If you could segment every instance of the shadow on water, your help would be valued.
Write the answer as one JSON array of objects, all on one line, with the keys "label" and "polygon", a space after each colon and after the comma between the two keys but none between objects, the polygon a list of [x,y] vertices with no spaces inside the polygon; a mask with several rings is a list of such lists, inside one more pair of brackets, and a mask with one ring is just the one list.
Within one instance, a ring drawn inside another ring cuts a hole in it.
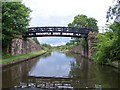
[{"label": "shadow on water", "polygon": [[65,88],[63,89],[68,89],[72,90],[76,88],[100,88],[98,89],[105,88],[119,88],[119,84],[120,84],[118,81],[119,77],[118,76],[119,72],[113,68],[112,67],[97,65],[95,64],[91,61],[85,58],[80,55],[74,54],[67,54],[60,52],[49,52],[51,53],[47,53],[40,57],[33,59],[5,68],[3,68],[2,73],[3,78],[2,83],[3,90],[42,90],[50,88],[53,89],[60,89]]}]

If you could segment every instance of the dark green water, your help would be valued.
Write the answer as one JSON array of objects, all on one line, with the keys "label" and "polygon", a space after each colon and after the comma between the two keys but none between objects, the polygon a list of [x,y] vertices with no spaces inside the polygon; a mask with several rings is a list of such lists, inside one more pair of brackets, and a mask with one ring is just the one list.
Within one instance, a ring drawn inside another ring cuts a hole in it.
[{"label": "dark green water", "polygon": [[7,67],[2,69],[2,78],[3,78],[2,82],[2,86],[3,90],[6,88],[9,90],[11,88],[14,90],[40,90],[40,88],[54,88],[55,90],[61,88],[67,88],[71,90],[72,88],[72,90],[76,88],[100,88],[98,89],[105,88],[119,88],[120,83],[119,82],[119,73],[117,69],[107,66],[103,66],[94,64],[93,62],[79,55],[73,54],[66,54],[62,52],[54,51],[55,52],[51,52],[37,58],[33,59]]}]

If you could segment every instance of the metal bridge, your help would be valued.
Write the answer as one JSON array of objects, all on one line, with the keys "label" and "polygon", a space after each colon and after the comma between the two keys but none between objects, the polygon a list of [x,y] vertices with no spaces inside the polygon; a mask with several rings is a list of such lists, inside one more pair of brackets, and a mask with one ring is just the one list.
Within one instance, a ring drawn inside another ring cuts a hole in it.
[{"label": "metal bridge", "polygon": [[89,32],[93,30],[90,28],[80,28],[66,27],[30,27],[29,29],[28,27],[28,32],[27,32],[22,36],[25,37],[42,37],[46,36],[44,37],[48,36],[52,36],[67,37],[79,37],[79,38],[83,37],[87,37]]}]

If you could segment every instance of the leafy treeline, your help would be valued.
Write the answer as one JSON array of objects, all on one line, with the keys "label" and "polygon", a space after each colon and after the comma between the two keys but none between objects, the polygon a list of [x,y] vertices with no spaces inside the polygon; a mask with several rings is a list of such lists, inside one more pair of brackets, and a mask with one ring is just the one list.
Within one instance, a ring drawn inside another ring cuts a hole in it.
[{"label": "leafy treeline", "polygon": [[80,27],[78,28],[84,27],[94,29],[92,30],[98,32],[97,20],[96,19],[91,17],[87,17],[86,15],[81,15],[83,14],[75,16],[73,22],[68,24],[68,26],[73,27]]},{"label": "leafy treeline", "polygon": [[42,44],[41,43],[41,47],[45,50],[49,50],[48,51],[52,49],[52,46],[49,44],[44,44],[46,43]]},{"label": "leafy treeline", "polygon": [[72,39],[74,40],[70,40],[70,42],[68,42],[64,45],[54,47],[54,49],[61,50],[61,51],[65,51],[69,50],[69,51],[73,49],[75,46],[79,45],[80,41],[76,39]]},{"label": "leafy treeline", "polygon": [[110,25],[109,30],[107,30],[107,32],[103,34],[99,34],[98,37],[98,41],[96,47],[96,52],[94,56],[94,60],[98,63],[104,64],[109,63],[110,63],[115,60],[120,60],[120,21],[118,20],[116,20],[118,16],[118,13],[120,16],[120,6],[119,8],[120,4],[120,0],[117,0],[116,5],[113,6],[115,7],[111,7],[111,5],[107,13],[107,21],[110,21],[108,20],[113,19],[113,16],[116,18],[114,23]]},{"label": "leafy treeline", "polygon": [[2,44],[3,52],[9,52],[8,49],[9,51],[9,47],[11,40],[17,37],[21,37],[22,35],[27,29],[30,19],[29,15],[30,15],[31,10],[28,8],[23,4],[21,3],[23,2],[2,2]]}]

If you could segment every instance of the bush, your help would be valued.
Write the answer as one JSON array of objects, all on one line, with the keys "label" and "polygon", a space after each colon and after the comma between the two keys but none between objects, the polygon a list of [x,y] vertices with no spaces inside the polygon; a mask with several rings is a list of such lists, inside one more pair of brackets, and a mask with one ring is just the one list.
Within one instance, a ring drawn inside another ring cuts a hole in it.
[{"label": "bush", "polygon": [[95,49],[96,47],[96,52],[94,56],[93,57],[94,60],[98,63],[104,64],[109,63],[112,61],[117,60],[119,60],[120,58],[119,54],[120,52],[120,40],[118,34],[120,31],[120,30],[117,29],[120,28],[115,26],[117,25],[111,25],[112,32],[111,30],[103,34],[99,34],[97,37],[98,37],[98,43],[97,41],[96,45]]}]

